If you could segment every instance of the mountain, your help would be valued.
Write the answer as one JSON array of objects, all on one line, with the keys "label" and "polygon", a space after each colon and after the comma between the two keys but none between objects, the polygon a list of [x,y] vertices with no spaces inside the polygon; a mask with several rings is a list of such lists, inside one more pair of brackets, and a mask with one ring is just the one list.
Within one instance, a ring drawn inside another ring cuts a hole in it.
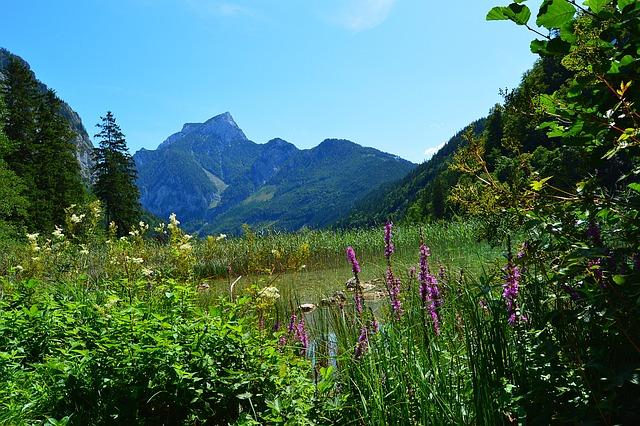
[{"label": "mountain", "polygon": [[178,132],[170,136],[155,150],[143,149],[134,154],[142,205],[155,215],[165,218],[174,212],[188,229],[202,233],[223,232],[237,232],[243,222],[257,228],[295,230],[305,227],[317,228],[330,224],[366,194],[381,184],[398,179],[413,169],[415,165],[396,156],[344,140],[328,139],[312,149],[300,150],[292,144],[281,139],[274,139],[262,145],[249,141],[228,112],[212,118],[203,123],[188,123]]},{"label": "mountain", "polygon": [[[90,182],[91,170],[93,163],[92,157],[93,145],[85,128],[78,114],[66,103],[62,100],[60,111],[61,114],[68,122],[75,135],[73,142],[76,148],[76,156],[80,165],[82,177],[85,182]],[[5,78],[3,72],[12,59],[16,59],[20,61],[30,69],[29,65],[25,60],[18,56],[13,54],[6,49],[0,47],[0,82]],[[38,80],[38,85],[41,93],[46,93],[48,89],[46,85]],[[33,73],[35,79],[35,74]]]}]

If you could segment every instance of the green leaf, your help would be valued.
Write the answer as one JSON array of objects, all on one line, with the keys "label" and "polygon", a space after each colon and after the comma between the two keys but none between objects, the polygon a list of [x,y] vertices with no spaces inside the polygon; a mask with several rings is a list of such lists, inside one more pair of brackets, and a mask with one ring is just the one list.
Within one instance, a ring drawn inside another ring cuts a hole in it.
[{"label": "green leaf", "polygon": [[625,282],[625,277],[621,275],[614,275],[613,277],[613,281],[617,284],[619,285],[623,285]]},{"label": "green leaf", "polygon": [[507,20],[509,19],[504,12],[504,10],[508,8],[505,7],[497,6],[495,7],[494,7],[487,13],[486,18],[487,21],[496,20]]},{"label": "green leaf", "polygon": [[587,6],[596,14],[600,12],[610,1],[611,0],[587,0],[583,3]]},{"label": "green leaf", "polygon": [[545,27],[549,29],[554,29],[559,28],[572,19],[575,14],[575,8],[566,0],[545,0],[541,7],[536,21],[537,25]]},{"label": "green leaf", "polygon": [[548,42],[544,40],[542,40],[534,39],[530,44],[530,49],[532,53],[539,54],[546,54],[547,52],[547,46]]},{"label": "green leaf", "polygon": [[628,188],[639,193],[640,193],[640,183],[632,183],[628,185]]},{"label": "green leaf", "polygon": [[490,10],[486,16],[486,20],[510,20],[519,25],[526,25],[529,19],[530,19],[531,13],[530,9],[526,6],[521,4],[513,3],[506,7],[495,7]]},{"label": "green leaf", "polygon": [[552,178],[552,176],[550,176],[540,180],[531,182],[531,184],[530,185],[533,191],[540,191],[544,186],[546,182]]}]

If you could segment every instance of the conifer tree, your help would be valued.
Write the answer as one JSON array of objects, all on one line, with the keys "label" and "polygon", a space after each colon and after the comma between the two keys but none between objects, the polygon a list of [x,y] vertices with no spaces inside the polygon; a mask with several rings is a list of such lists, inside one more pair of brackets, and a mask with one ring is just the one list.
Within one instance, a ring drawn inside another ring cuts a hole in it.
[{"label": "conifer tree", "polygon": [[6,116],[6,110],[4,102],[0,95],[0,200],[3,200],[0,204],[0,238],[6,236],[8,232],[15,231],[16,227],[23,224],[26,216],[26,208],[28,204],[27,200],[23,194],[25,187],[20,178],[9,168],[5,159],[15,148],[4,132],[4,124]]},{"label": "conifer tree", "polygon": [[51,229],[53,225],[60,225],[64,223],[65,217],[64,207],[83,201],[86,194],[81,178],[79,162],[76,157],[76,149],[72,142],[74,135],[69,123],[60,113],[62,103],[52,90],[48,90],[40,99],[36,112],[38,123],[38,132],[35,138],[36,151],[33,155],[37,168],[37,173],[35,177],[37,195],[34,199],[31,207],[32,215],[38,229]]},{"label": "conifer tree", "polygon": [[141,216],[140,195],[136,183],[137,172],[132,157],[129,153],[124,136],[111,111],[108,111],[105,117],[101,117],[101,122],[96,125],[101,131],[94,136],[100,139],[98,148],[94,149],[94,156],[95,164],[93,172],[95,181],[94,192],[103,204],[107,228],[112,221],[117,227],[119,235],[125,235],[134,224],[138,222]]},{"label": "conifer tree", "polygon": [[8,65],[2,90],[6,104],[5,132],[12,146],[5,156],[6,165],[25,185],[24,194],[27,200],[27,227],[32,230],[51,231],[55,225],[64,223],[64,208],[72,204],[82,202],[86,193],[81,181],[79,164],[75,155],[75,147],[72,142],[74,135],[67,120],[60,114],[61,102],[51,90],[44,92],[27,64],[14,57]]}]

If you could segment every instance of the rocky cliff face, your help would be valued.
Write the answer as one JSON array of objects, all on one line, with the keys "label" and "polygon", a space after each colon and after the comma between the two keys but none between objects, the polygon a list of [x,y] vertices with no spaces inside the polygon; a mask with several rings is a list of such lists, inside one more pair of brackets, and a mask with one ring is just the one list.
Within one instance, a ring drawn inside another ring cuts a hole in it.
[{"label": "rocky cliff face", "polygon": [[[82,177],[85,182],[90,182],[91,176],[91,169],[93,165],[92,154],[94,148],[90,138],[79,116],[66,102],[62,101],[61,111],[61,115],[66,118],[75,135],[73,143],[76,147],[76,156],[80,165]],[[28,67],[30,66],[25,60],[3,48],[0,48],[0,81],[4,79],[3,71],[12,59],[15,58],[22,62]],[[43,83],[39,81],[39,87],[42,93],[46,92],[49,88]]]},{"label": "rocky cliff face", "polygon": [[274,139],[264,144],[257,144],[249,140],[228,112],[201,123],[188,123],[178,132],[170,136],[155,150],[140,150],[134,156],[138,171],[138,179],[143,207],[164,219],[171,213],[176,213],[189,230],[203,233],[237,231],[243,222],[253,226],[295,230],[304,226],[318,227],[327,225],[357,199],[382,183],[400,178],[410,171],[415,165],[398,157],[342,140],[328,140],[310,150],[299,150],[292,144],[280,139]]}]

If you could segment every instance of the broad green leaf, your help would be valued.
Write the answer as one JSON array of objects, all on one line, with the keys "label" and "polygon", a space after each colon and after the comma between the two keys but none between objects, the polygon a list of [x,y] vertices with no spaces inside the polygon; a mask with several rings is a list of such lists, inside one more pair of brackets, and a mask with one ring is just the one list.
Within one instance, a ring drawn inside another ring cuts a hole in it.
[{"label": "broad green leaf", "polygon": [[543,54],[547,53],[547,46],[548,42],[544,40],[542,40],[534,39],[530,44],[530,49],[532,53],[539,54]]},{"label": "broad green leaf", "polygon": [[486,20],[490,21],[493,20],[508,20],[509,18],[505,15],[504,10],[508,8],[505,7],[498,6],[494,7],[487,13]]},{"label": "broad green leaf", "polygon": [[639,193],[640,193],[640,184],[638,183],[632,183],[628,185],[628,188]]},{"label": "broad green leaf", "polygon": [[598,13],[611,1],[609,0],[585,0],[584,5],[588,6],[591,10],[592,11],[597,14]]},{"label": "broad green leaf", "polygon": [[559,28],[572,19],[575,13],[575,7],[566,0],[545,0],[541,7],[536,21],[537,25],[545,27],[549,29],[554,29]]},{"label": "broad green leaf", "polygon": [[625,277],[621,275],[614,275],[613,277],[613,281],[617,284],[619,285],[623,285],[625,282]]},{"label": "broad green leaf", "polygon": [[490,10],[486,16],[486,20],[510,20],[519,25],[526,25],[529,19],[530,19],[531,13],[530,9],[524,5],[516,3],[513,3],[506,7],[495,7]]}]

